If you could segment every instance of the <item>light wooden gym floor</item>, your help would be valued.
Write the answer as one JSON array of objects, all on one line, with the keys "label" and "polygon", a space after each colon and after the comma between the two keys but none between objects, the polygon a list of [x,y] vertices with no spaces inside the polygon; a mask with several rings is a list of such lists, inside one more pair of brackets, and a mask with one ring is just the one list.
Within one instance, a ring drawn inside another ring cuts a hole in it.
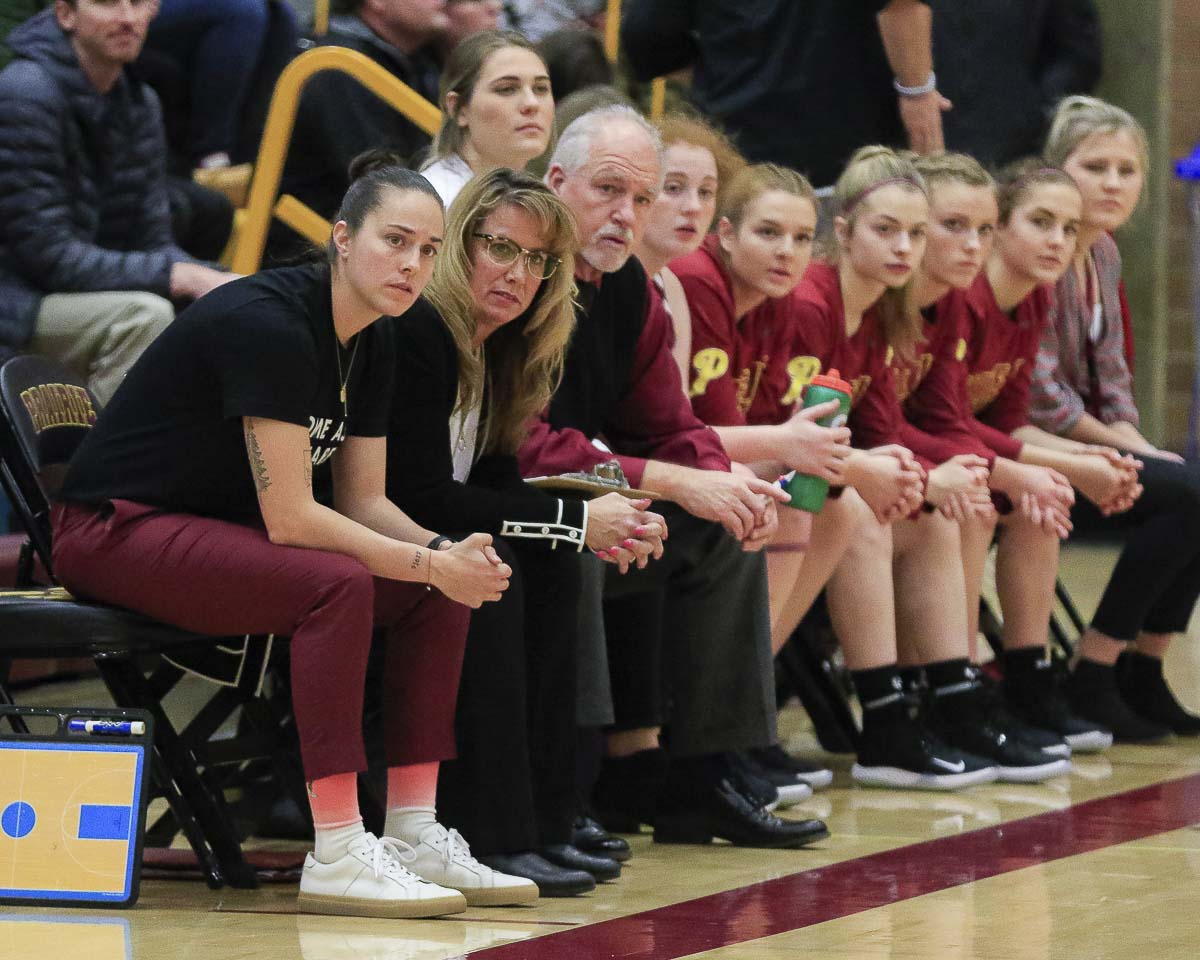
[{"label": "light wooden gym floor", "polygon": [[[268,885],[257,891],[210,891],[200,882],[144,881],[140,903],[131,912],[0,908],[0,960],[158,960],[163,957],[208,960],[441,960],[466,956],[479,960],[705,957],[714,960],[772,960],[809,955],[832,959],[1038,960],[1151,957],[1155,960],[1192,960],[1200,955],[1200,744],[1179,739],[1162,747],[1115,747],[1104,755],[1077,758],[1072,775],[1038,786],[995,784],[949,795],[856,789],[848,783],[849,757],[828,758],[837,771],[835,783],[792,812],[827,819],[833,836],[813,849],[783,852],[653,845],[648,835],[633,839],[634,855],[622,878],[583,898],[541,901],[533,908],[471,909],[453,919],[402,922],[296,916],[293,886]],[[1063,576],[1087,616],[1108,573],[1111,550],[1073,546],[1064,556]],[[1195,621],[1187,643],[1176,644],[1167,671],[1182,699],[1200,710],[1200,632]],[[23,702],[62,705],[97,698],[95,683],[47,686],[18,698]],[[816,749],[802,712],[792,706],[780,717],[786,745],[800,753]]]}]

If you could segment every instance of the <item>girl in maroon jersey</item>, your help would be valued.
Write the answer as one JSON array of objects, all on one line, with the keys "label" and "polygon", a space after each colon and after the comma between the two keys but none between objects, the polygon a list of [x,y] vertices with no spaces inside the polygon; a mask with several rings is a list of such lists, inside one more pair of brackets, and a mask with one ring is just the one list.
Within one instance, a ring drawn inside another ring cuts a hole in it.
[{"label": "girl in maroon jersey", "polygon": [[[1060,542],[1071,530],[1069,515],[1074,496],[1068,479],[1052,469],[1019,462],[988,445],[966,401],[966,291],[976,279],[991,248],[998,215],[994,181],[973,158],[959,154],[944,154],[914,159],[930,190],[930,230],[924,261],[913,282],[910,307],[920,315],[923,337],[906,363],[895,357],[892,366],[905,420],[901,432],[907,445],[938,463],[964,453],[983,457],[990,467],[989,484],[1000,512],[974,517],[960,525],[971,658],[975,660],[980,595],[987,553],[999,528],[996,577],[1004,618],[1005,692],[1010,708],[1026,723],[1059,733],[1075,750],[1104,749],[1112,742],[1109,732],[1072,714],[1058,689],[1049,662],[1044,659],[1047,627],[1053,604]],[[995,444],[1012,454],[1012,441],[1006,435]]]},{"label": "girl in maroon jersey", "polygon": [[1123,227],[1139,200],[1146,172],[1148,154],[1144,130],[1128,112],[1091,97],[1070,97],[1060,105],[1045,148],[1049,161],[1063,166],[1081,190],[1083,204],[1079,240],[1071,265],[1057,282],[1055,309],[1043,333],[1033,378],[1033,421],[1058,437],[1086,444],[1103,444],[1129,452],[1143,461],[1140,480],[1145,492],[1127,513],[1102,519],[1088,502],[1076,505],[1083,524],[1119,529],[1125,543],[1091,624],[1080,641],[1071,689],[1080,712],[1113,727],[1119,739],[1155,739],[1169,730],[1181,734],[1200,734],[1200,719],[1181,708],[1163,677],[1162,658],[1174,635],[1185,630],[1200,589],[1200,467],[1171,452],[1157,449],[1142,435],[1132,387],[1128,316],[1121,288],[1121,259],[1111,232]]},{"label": "girl in maroon jersey", "polygon": [[671,112],[657,123],[663,142],[663,186],[651,209],[646,228],[636,254],[662,295],[671,318],[675,335],[673,350],[683,378],[687,381],[690,356],[691,324],[686,296],[668,264],[695,251],[707,236],[715,218],[720,193],[746,164],[731,142],[716,129],[698,117]]}]

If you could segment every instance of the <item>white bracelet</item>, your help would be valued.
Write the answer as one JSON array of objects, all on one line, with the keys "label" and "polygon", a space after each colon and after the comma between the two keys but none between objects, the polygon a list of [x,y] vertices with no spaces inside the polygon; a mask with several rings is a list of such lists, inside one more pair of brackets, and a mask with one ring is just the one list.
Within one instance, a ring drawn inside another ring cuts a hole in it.
[{"label": "white bracelet", "polygon": [[894,89],[900,96],[909,97],[919,97],[936,91],[937,85],[936,75],[932,70],[925,84],[911,87],[901,84],[899,80],[894,80],[893,85]]}]

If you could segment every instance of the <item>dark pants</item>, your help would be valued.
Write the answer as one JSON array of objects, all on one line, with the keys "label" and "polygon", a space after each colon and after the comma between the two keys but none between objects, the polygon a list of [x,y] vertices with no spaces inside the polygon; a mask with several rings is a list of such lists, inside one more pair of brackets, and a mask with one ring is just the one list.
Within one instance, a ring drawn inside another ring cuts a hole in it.
[{"label": "dark pants", "polygon": [[54,566],[60,581],[76,595],[128,608],[187,630],[216,635],[273,634],[290,637],[292,695],[306,780],[367,769],[362,730],[364,684],[373,623],[387,627],[387,649],[383,672],[385,761],[391,767],[454,757],[453,717],[470,610],[421,585],[375,578],[360,561],[343,554],[272,544],[262,529],[117,500],[99,507],[60,504],[54,511]]},{"label": "dark pants", "polygon": [[580,554],[562,547],[556,549],[497,539],[494,545],[514,571],[508,589],[499,602],[485,604],[474,612],[468,637],[457,716],[458,759],[441,767],[437,803],[442,820],[463,832],[477,855],[518,852],[569,841],[574,805],[575,745],[575,668],[580,580]]},{"label": "dark pants", "polygon": [[1185,631],[1200,589],[1200,463],[1177,464],[1145,455],[1140,476],[1144,491],[1129,512],[1106,518],[1091,504],[1079,496],[1072,515],[1078,526],[1119,533],[1125,542],[1092,621],[1093,628],[1118,640],[1131,641],[1142,631],[1165,634]]},{"label": "dark pants", "polygon": [[695,518],[674,504],[657,504],[670,526],[664,558],[623,576],[610,566],[605,593],[605,620],[616,729],[629,729],[664,724],[670,727],[670,752],[677,756],[696,756],[774,743],[776,721],[765,560],[761,554],[746,553],[719,525]]},{"label": "dark pants", "polygon": [[[295,54],[297,31],[294,17],[287,3],[272,4],[265,0],[163,0],[160,11],[151,24],[146,44],[148,56],[165,56],[177,70],[178,82],[186,82],[188,89],[181,92],[189,119],[185,148],[192,164],[211,153],[228,152],[236,162],[253,159],[258,140],[244,146],[240,122],[260,73],[265,71],[272,84],[289,58]],[[270,84],[257,94],[269,99]]]}]

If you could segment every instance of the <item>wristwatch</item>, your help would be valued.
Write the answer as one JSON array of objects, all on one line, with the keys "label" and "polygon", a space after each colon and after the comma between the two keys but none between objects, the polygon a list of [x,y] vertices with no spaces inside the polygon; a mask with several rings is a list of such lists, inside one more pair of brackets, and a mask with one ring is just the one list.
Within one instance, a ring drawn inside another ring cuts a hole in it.
[{"label": "wristwatch", "polygon": [[448,543],[452,544],[456,542],[450,537],[442,535],[437,535],[427,544],[427,548],[435,551],[440,550],[441,544]]}]

